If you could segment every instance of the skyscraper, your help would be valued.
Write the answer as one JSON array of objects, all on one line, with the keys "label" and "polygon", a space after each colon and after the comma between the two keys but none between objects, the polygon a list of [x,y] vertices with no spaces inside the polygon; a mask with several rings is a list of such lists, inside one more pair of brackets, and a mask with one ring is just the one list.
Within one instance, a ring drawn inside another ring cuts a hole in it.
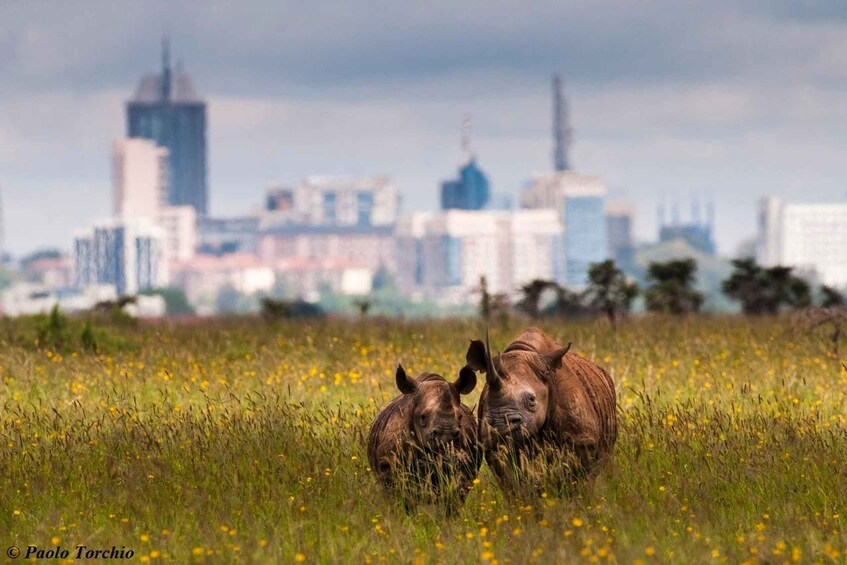
[{"label": "skyscraper", "polygon": [[165,260],[165,236],[162,230],[147,218],[133,218],[131,219],[113,219],[99,222],[90,228],[76,233],[74,244],[75,281],[77,286],[84,287],[95,284],[113,284],[118,294],[134,294],[141,290],[166,286],[168,281]]},{"label": "skyscraper", "polygon": [[172,205],[192,205],[199,216],[205,216],[208,208],[207,171],[206,116],[206,103],[196,95],[190,78],[178,64],[174,73],[171,69],[168,42],[164,38],[162,50],[162,74],[148,74],[143,77],[132,100],[127,102],[127,136],[149,139],[168,149],[169,176],[170,184],[168,203]]},{"label": "skyscraper", "polygon": [[487,205],[490,198],[489,182],[486,176],[476,163],[476,158],[470,148],[470,117],[466,115],[463,120],[462,149],[467,161],[459,168],[459,175],[457,179],[444,181],[441,186],[441,209],[446,210],[451,209],[478,210],[482,209]]},{"label": "skyscraper", "polygon": [[556,210],[564,227],[563,240],[564,251],[562,259],[554,263],[554,280],[575,289],[584,288],[588,281],[587,272],[590,264],[602,261],[608,257],[608,236],[606,219],[604,215],[604,201],[607,190],[600,177],[568,171],[537,175],[531,184],[521,192],[521,205],[526,208],[551,208]]},{"label": "skyscraper", "polygon": [[113,170],[114,214],[119,217],[137,217],[156,218],[162,205],[167,203],[168,150],[149,140],[137,139],[118,139],[113,144]]}]

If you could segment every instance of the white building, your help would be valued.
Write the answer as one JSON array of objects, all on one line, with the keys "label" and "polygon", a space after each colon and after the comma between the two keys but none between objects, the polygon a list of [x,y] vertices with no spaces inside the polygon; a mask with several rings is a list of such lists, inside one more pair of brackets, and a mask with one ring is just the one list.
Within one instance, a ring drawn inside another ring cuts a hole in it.
[{"label": "white building", "polygon": [[75,233],[74,249],[75,283],[80,288],[97,284],[112,284],[119,294],[136,294],[139,290],[167,286],[168,276],[165,249],[165,235],[163,230],[147,218],[113,219],[98,222],[92,228]]},{"label": "white building", "polygon": [[138,138],[117,139],[113,144],[113,177],[114,215],[120,218],[134,218],[141,217],[153,219],[157,218],[160,207],[167,202],[168,184],[168,150],[149,140]]},{"label": "white building", "polygon": [[402,216],[398,222],[396,232],[400,259],[402,263],[400,284],[408,292],[421,292],[446,302],[460,303],[468,301],[479,287],[481,277],[485,275],[490,292],[515,294],[522,285],[534,279],[552,279],[555,271],[555,263],[560,253],[562,227],[556,212],[551,210],[486,211],[447,210],[439,212],[421,212]]},{"label": "white building", "polygon": [[309,176],[289,188],[276,186],[268,190],[265,208],[262,219],[262,228],[285,223],[330,226],[383,226],[392,225],[396,222],[399,204],[397,189],[392,179],[386,176],[360,177]]},{"label": "white building", "polygon": [[196,211],[193,206],[184,205],[182,206],[165,206],[160,208],[157,219],[159,225],[165,233],[166,256],[169,261],[185,261],[190,259],[194,256],[197,245],[197,222]]},{"label": "white building", "polygon": [[522,191],[520,199],[522,208],[555,210],[561,220],[563,229],[563,256],[562,271],[557,270],[554,275],[555,280],[577,290],[588,283],[587,275],[589,264],[600,262],[609,257],[607,220],[604,211],[604,201],[607,194],[607,190],[600,177],[568,171],[536,174],[532,184]]},{"label": "white building", "polygon": [[768,198],[761,201],[759,212],[759,231],[757,241],[757,261],[765,266],[782,265],[794,267],[799,271],[816,275],[822,284],[837,287],[847,286],[847,203],[789,204],[778,198]]},{"label": "white building", "polygon": [[4,290],[2,298],[2,314],[9,316],[31,315],[48,313],[57,305],[62,312],[75,312],[89,310],[99,302],[116,300],[118,296],[113,285],[91,285],[81,289],[58,289],[47,284],[18,283]]}]

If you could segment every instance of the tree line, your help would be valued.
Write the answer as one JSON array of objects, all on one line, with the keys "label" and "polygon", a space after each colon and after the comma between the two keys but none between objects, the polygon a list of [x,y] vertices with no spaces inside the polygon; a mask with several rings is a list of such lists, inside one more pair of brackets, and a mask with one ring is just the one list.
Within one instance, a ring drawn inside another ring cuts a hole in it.
[{"label": "tree line", "polygon": [[[700,311],[705,299],[703,294],[694,288],[698,263],[692,258],[649,263],[646,273],[646,288],[642,288],[622,272],[612,260],[591,264],[587,273],[588,283],[584,290],[579,292],[566,288],[551,280],[536,279],[520,287],[519,300],[512,306],[507,294],[491,294],[484,276],[480,282],[480,313],[485,319],[506,314],[513,308],[533,318],[548,316],[580,317],[605,316],[613,323],[629,314],[637,297],[643,296],[645,309],[649,312],[676,315],[694,314]],[[722,282],[722,292],[731,299],[740,302],[744,315],[775,315],[783,311],[807,308],[815,304],[811,286],[808,281],[796,275],[791,267],[781,266],[765,267],[750,258],[732,260],[733,269],[729,277]],[[838,290],[824,285],[820,289],[820,297],[816,304],[825,308],[844,306],[845,298]],[[552,295],[552,300],[543,301]]]}]

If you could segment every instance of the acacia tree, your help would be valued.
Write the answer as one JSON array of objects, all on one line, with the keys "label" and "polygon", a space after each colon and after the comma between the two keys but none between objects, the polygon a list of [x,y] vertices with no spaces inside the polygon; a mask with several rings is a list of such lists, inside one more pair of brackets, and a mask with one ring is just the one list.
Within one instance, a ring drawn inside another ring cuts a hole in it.
[{"label": "acacia tree", "polygon": [[812,302],[810,285],[803,279],[794,275],[792,267],[778,266],[766,268],[759,266],[753,258],[733,259],[733,272],[722,284],[722,290],[728,297],[741,301],[743,313],[749,315],[776,315],[782,306],[793,308],[802,308],[810,306]]},{"label": "acacia tree", "polygon": [[614,261],[610,259],[599,263],[594,263],[589,266],[588,272],[589,284],[585,294],[589,306],[595,311],[603,313],[613,325],[619,316],[625,315],[630,311],[632,303],[638,293],[638,286],[633,282],[628,282],[623,272],[616,266]]},{"label": "acacia tree", "polygon": [[540,314],[540,304],[543,293],[549,289],[554,289],[558,287],[556,283],[552,281],[541,279],[535,279],[519,288],[523,298],[515,305],[518,309],[524,312],[534,319],[538,318]]},{"label": "acacia tree", "polygon": [[836,308],[845,305],[845,297],[836,289],[823,284],[820,289],[821,295],[821,306],[824,308]]},{"label": "acacia tree", "polygon": [[652,312],[668,313],[677,315],[698,312],[704,300],[703,295],[692,287],[694,282],[697,268],[696,261],[692,258],[687,258],[661,262],[655,262],[648,265],[647,280],[652,284],[645,292],[645,297],[647,309]]}]

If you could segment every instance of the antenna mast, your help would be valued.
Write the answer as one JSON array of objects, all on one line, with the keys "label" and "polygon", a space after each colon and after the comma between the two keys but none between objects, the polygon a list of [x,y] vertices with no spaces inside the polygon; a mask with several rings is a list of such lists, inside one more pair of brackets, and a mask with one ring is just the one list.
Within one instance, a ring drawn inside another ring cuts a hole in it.
[{"label": "antenna mast", "polygon": [[567,101],[563,93],[561,77],[557,73],[553,77],[553,126],[554,148],[554,169],[557,171],[566,171],[571,169],[571,164],[569,159],[572,131],[568,123]]}]

